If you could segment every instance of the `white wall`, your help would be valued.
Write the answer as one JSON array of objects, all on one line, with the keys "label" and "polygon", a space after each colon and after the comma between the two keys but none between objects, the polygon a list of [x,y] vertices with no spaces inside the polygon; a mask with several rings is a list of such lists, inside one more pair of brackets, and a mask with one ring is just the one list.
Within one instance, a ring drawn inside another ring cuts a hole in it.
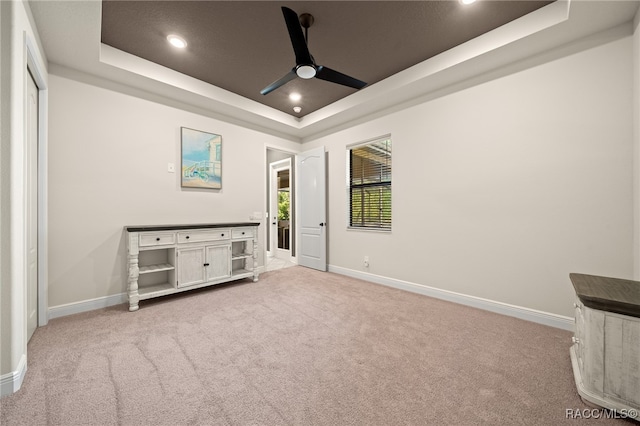
[{"label": "white wall", "polygon": [[2,139],[0,153],[0,196],[2,203],[0,214],[0,228],[2,236],[0,251],[2,270],[0,274],[1,282],[1,301],[0,305],[2,322],[0,328],[1,345],[0,352],[0,394],[15,392],[20,387],[26,367],[27,343],[26,320],[26,297],[25,290],[26,272],[25,219],[26,215],[25,196],[25,160],[24,151],[26,138],[25,125],[26,118],[25,109],[27,65],[30,52],[35,67],[39,70],[40,89],[46,89],[46,59],[40,45],[37,32],[27,4],[22,1],[0,2],[1,14],[1,38],[2,60],[1,70],[2,98]]},{"label": "white wall", "polygon": [[[252,212],[265,212],[265,181],[266,145],[291,150],[294,143],[235,125],[56,75],[50,74],[49,177],[49,306],[53,307],[126,292],[126,251],[123,227],[127,225],[204,223],[249,221]],[[180,187],[180,126],[222,134],[222,191],[184,189]],[[263,247],[264,219],[260,228],[260,251]],[[168,162],[175,163],[176,173],[167,173]]]},{"label": "white wall", "polygon": [[[333,266],[392,278],[559,315],[572,316],[573,291],[568,274],[574,272],[628,278],[633,274],[632,118],[632,37],[627,37],[478,85],[310,142],[304,149],[325,145],[328,152],[329,184],[329,263]],[[346,145],[389,133],[393,136],[393,229],[391,234],[346,230]],[[371,259],[368,270],[362,265],[365,254]]]}]

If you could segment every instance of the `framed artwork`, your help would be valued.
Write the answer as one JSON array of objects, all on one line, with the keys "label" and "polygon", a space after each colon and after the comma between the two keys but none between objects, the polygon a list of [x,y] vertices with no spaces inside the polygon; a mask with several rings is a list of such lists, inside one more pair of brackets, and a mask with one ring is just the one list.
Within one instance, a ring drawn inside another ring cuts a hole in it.
[{"label": "framed artwork", "polygon": [[181,127],[181,186],[190,188],[221,189],[221,147],[222,139],[221,135],[205,132],[184,127]]}]

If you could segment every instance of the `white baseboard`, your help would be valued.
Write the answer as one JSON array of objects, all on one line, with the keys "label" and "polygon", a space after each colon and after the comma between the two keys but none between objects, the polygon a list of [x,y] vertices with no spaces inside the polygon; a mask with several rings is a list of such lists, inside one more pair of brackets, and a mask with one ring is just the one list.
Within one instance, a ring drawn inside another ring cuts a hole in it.
[{"label": "white baseboard", "polygon": [[16,370],[6,374],[0,376],[0,396],[10,395],[18,391],[21,386],[26,373],[27,367],[26,356],[27,355],[23,354],[19,361],[18,366]]},{"label": "white baseboard", "polygon": [[126,293],[119,294],[91,299],[89,300],[50,307],[48,311],[49,319],[52,319],[65,316],[107,307],[125,303],[128,301],[128,297]]},{"label": "white baseboard", "polygon": [[569,317],[554,314],[472,296],[453,292],[424,285],[391,278],[331,265],[329,265],[329,271],[339,274],[348,276],[383,285],[408,291],[469,306],[553,327],[570,331],[574,331],[574,319]]},{"label": "white baseboard", "polygon": [[[128,297],[127,293],[118,294],[72,303],[50,307],[48,311],[48,318],[52,319],[65,316],[113,306],[115,305],[128,303]],[[266,272],[266,268],[260,265],[257,269],[259,274]]]},{"label": "white baseboard", "polygon": [[[352,277],[391,287],[400,289],[481,309],[538,323],[549,326],[570,331],[574,331],[574,322],[573,318],[481,298],[440,289],[424,285],[353,270],[332,265],[328,265],[330,272]],[[49,319],[75,314],[120,304],[127,303],[128,299],[126,292],[115,295],[92,299],[85,301],[49,307]],[[266,272],[263,265],[258,268],[259,273]]]}]

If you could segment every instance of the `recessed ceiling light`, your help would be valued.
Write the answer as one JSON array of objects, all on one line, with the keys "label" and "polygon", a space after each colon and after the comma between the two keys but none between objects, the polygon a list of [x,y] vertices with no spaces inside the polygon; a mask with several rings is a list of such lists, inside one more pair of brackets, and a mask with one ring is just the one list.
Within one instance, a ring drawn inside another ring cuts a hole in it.
[{"label": "recessed ceiling light", "polygon": [[187,43],[183,38],[176,35],[170,35],[166,38],[172,46],[183,49],[187,46]]},{"label": "recessed ceiling light", "polygon": [[465,5],[469,5],[476,2],[476,0],[460,0],[461,3]]},{"label": "recessed ceiling light", "polygon": [[300,113],[302,108],[300,106],[296,106],[293,108],[294,112],[299,113]]},{"label": "recessed ceiling light", "polygon": [[296,102],[300,100],[301,100],[301,94],[294,92],[290,94],[289,97],[291,100]]}]

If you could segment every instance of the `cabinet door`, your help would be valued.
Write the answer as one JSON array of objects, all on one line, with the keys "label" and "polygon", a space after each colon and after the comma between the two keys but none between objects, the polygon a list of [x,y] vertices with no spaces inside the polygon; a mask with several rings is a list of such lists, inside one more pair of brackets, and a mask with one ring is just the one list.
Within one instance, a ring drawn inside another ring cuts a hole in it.
[{"label": "cabinet door", "polygon": [[196,247],[194,248],[187,248],[178,250],[177,255],[177,263],[178,287],[182,287],[204,283],[206,277],[205,273],[206,269],[204,265],[206,263],[205,258],[205,247]]},{"label": "cabinet door", "polygon": [[208,265],[206,268],[206,280],[211,281],[231,276],[230,275],[231,262],[230,245],[218,245],[216,246],[210,246],[206,247],[206,257]]}]

